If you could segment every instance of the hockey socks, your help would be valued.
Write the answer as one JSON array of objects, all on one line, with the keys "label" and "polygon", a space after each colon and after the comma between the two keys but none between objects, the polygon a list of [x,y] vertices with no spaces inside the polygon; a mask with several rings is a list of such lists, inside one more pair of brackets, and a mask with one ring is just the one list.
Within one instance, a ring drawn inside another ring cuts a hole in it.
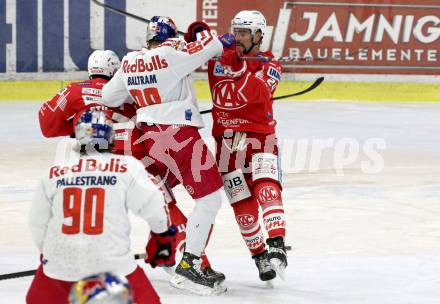
[{"label": "hockey socks", "polygon": [[256,200],[252,198],[249,198],[233,204],[232,206],[234,211],[236,220],[243,238],[252,256],[260,254],[265,250],[264,237],[258,218],[258,204]]},{"label": "hockey socks", "polygon": [[286,224],[284,210],[282,202],[281,191],[279,184],[272,181],[264,181],[258,183],[254,186],[253,193],[262,209],[263,213],[263,221],[265,226],[268,233],[269,238],[273,238],[278,236],[285,237],[286,229]]},{"label": "hockey socks", "polygon": [[200,257],[202,252],[203,252],[210,233],[211,227],[215,223],[215,218],[221,206],[221,200],[220,190],[216,191],[199,199],[196,199],[196,203],[193,211],[188,217],[186,239],[186,251]]}]

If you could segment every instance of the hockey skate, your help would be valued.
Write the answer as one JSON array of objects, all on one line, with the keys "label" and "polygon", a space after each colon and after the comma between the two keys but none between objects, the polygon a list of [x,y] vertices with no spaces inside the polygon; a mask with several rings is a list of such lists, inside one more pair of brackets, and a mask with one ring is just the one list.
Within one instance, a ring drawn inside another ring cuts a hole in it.
[{"label": "hockey skate", "polygon": [[259,272],[259,276],[262,281],[268,281],[273,279],[276,277],[276,273],[268,259],[268,253],[266,249],[265,251],[259,254],[252,257],[254,260]]},{"label": "hockey skate", "polygon": [[280,235],[279,237],[269,238],[265,241],[269,247],[268,254],[268,259],[273,268],[280,277],[281,279],[285,280],[285,269],[287,266],[287,256],[284,241]]},{"label": "hockey skate", "polygon": [[195,294],[202,295],[214,295],[222,293],[226,291],[226,288],[221,285],[218,281],[212,277],[208,277],[201,269],[201,259],[195,255],[185,252],[181,261],[175,270],[175,274],[170,281],[171,285],[179,289],[185,290]]},{"label": "hockey skate", "polygon": [[217,282],[221,283],[221,282],[225,281],[225,275],[221,272],[215,270],[210,267],[212,266],[207,266],[203,271],[206,276],[213,279]]}]

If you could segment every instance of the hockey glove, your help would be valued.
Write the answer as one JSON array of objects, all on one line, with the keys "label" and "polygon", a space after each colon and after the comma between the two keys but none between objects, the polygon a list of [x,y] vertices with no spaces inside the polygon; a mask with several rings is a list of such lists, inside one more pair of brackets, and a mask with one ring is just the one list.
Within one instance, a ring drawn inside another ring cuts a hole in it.
[{"label": "hockey glove", "polygon": [[187,31],[184,36],[185,41],[188,43],[196,41],[196,35],[197,33],[205,31],[205,30],[210,31],[210,27],[204,22],[200,21],[196,21],[192,23],[191,23],[188,28]]},{"label": "hockey glove", "polygon": [[223,47],[228,49],[231,48],[236,45],[236,42],[235,37],[233,34],[227,33],[218,37],[223,46]]},{"label": "hockey glove", "polygon": [[247,66],[245,61],[239,58],[240,54],[237,50],[235,46],[229,49],[224,49],[224,51],[220,59],[220,62],[224,69],[224,72],[225,76],[232,78],[238,78],[243,75],[246,71],[247,70]]},{"label": "hockey glove", "polygon": [[146,256],[145,262],[150,264],[154,268],[157,266],[163,267],[161,266],[169,267],[175,265],[176,241],[176,236],[177,230],[176,226],[172,225],[166,232],[158,234],[151,232],[148,243],[146,247]]}]

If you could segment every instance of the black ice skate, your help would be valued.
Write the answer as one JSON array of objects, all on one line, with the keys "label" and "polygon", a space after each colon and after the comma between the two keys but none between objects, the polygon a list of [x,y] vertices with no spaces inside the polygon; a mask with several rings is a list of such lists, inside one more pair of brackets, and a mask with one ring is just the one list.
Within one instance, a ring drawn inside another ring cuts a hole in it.
[{"label": "black ice skate", "polygon": [[215,280],[215,281],[220,283],[224,281],[225,279],[225,275],[222,273],[213,269],[209,266],[206,266],[204,270],[204,274],[209,278],[211,278]]},{"label": "black ice skate", "polygon": [[269,238],[265,241],[269,247],[268,254],[268,258],[273,268],[280,277],[284,280],[284,272],[287,265],[287,256],[284,241],[280,235],[279,237]]},{"label": "black ice skate", "polygon": [[259,276],[262,281],[266,281],[274,279],[276,277],[276,273],[268,259],[268,253],[266,249],[265,251],[259,254],[252,257],[254,260],[259,272]]},{"label": "black ice skate", "polygon": [[171,280],[171,285],[177,288],[191,292],[200,295],[207,295],[218,294],[226,291],[226,288],[220,285],[220,283],[213,278],[206,275],[201,269],[201,264],[202,262],[200,258],[192,254],[185,252],[179,264],[175,270],[175,274]]}]

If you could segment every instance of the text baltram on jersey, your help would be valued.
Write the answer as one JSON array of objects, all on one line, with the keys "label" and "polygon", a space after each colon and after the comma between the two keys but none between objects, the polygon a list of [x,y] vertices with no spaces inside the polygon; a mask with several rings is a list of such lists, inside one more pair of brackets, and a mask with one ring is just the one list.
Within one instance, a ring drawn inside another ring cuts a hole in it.
[{"label": "text baltram on jersey", "polygon": [[174,39],[167,40],[158,47],[153,49],[144,49],[128,53],[122,60],[122,67],[103,89],[103,104],[110,106],[118,106],[132,99],[137,108],[137,121],[167,125],[176,124],[203,127],[203,121],[200,114],[190,73],[214,56],[220,55],[222,51],[222,44],[210,31],[204,31],[197,34],[197,40],[187,44],[184,40]]}]

